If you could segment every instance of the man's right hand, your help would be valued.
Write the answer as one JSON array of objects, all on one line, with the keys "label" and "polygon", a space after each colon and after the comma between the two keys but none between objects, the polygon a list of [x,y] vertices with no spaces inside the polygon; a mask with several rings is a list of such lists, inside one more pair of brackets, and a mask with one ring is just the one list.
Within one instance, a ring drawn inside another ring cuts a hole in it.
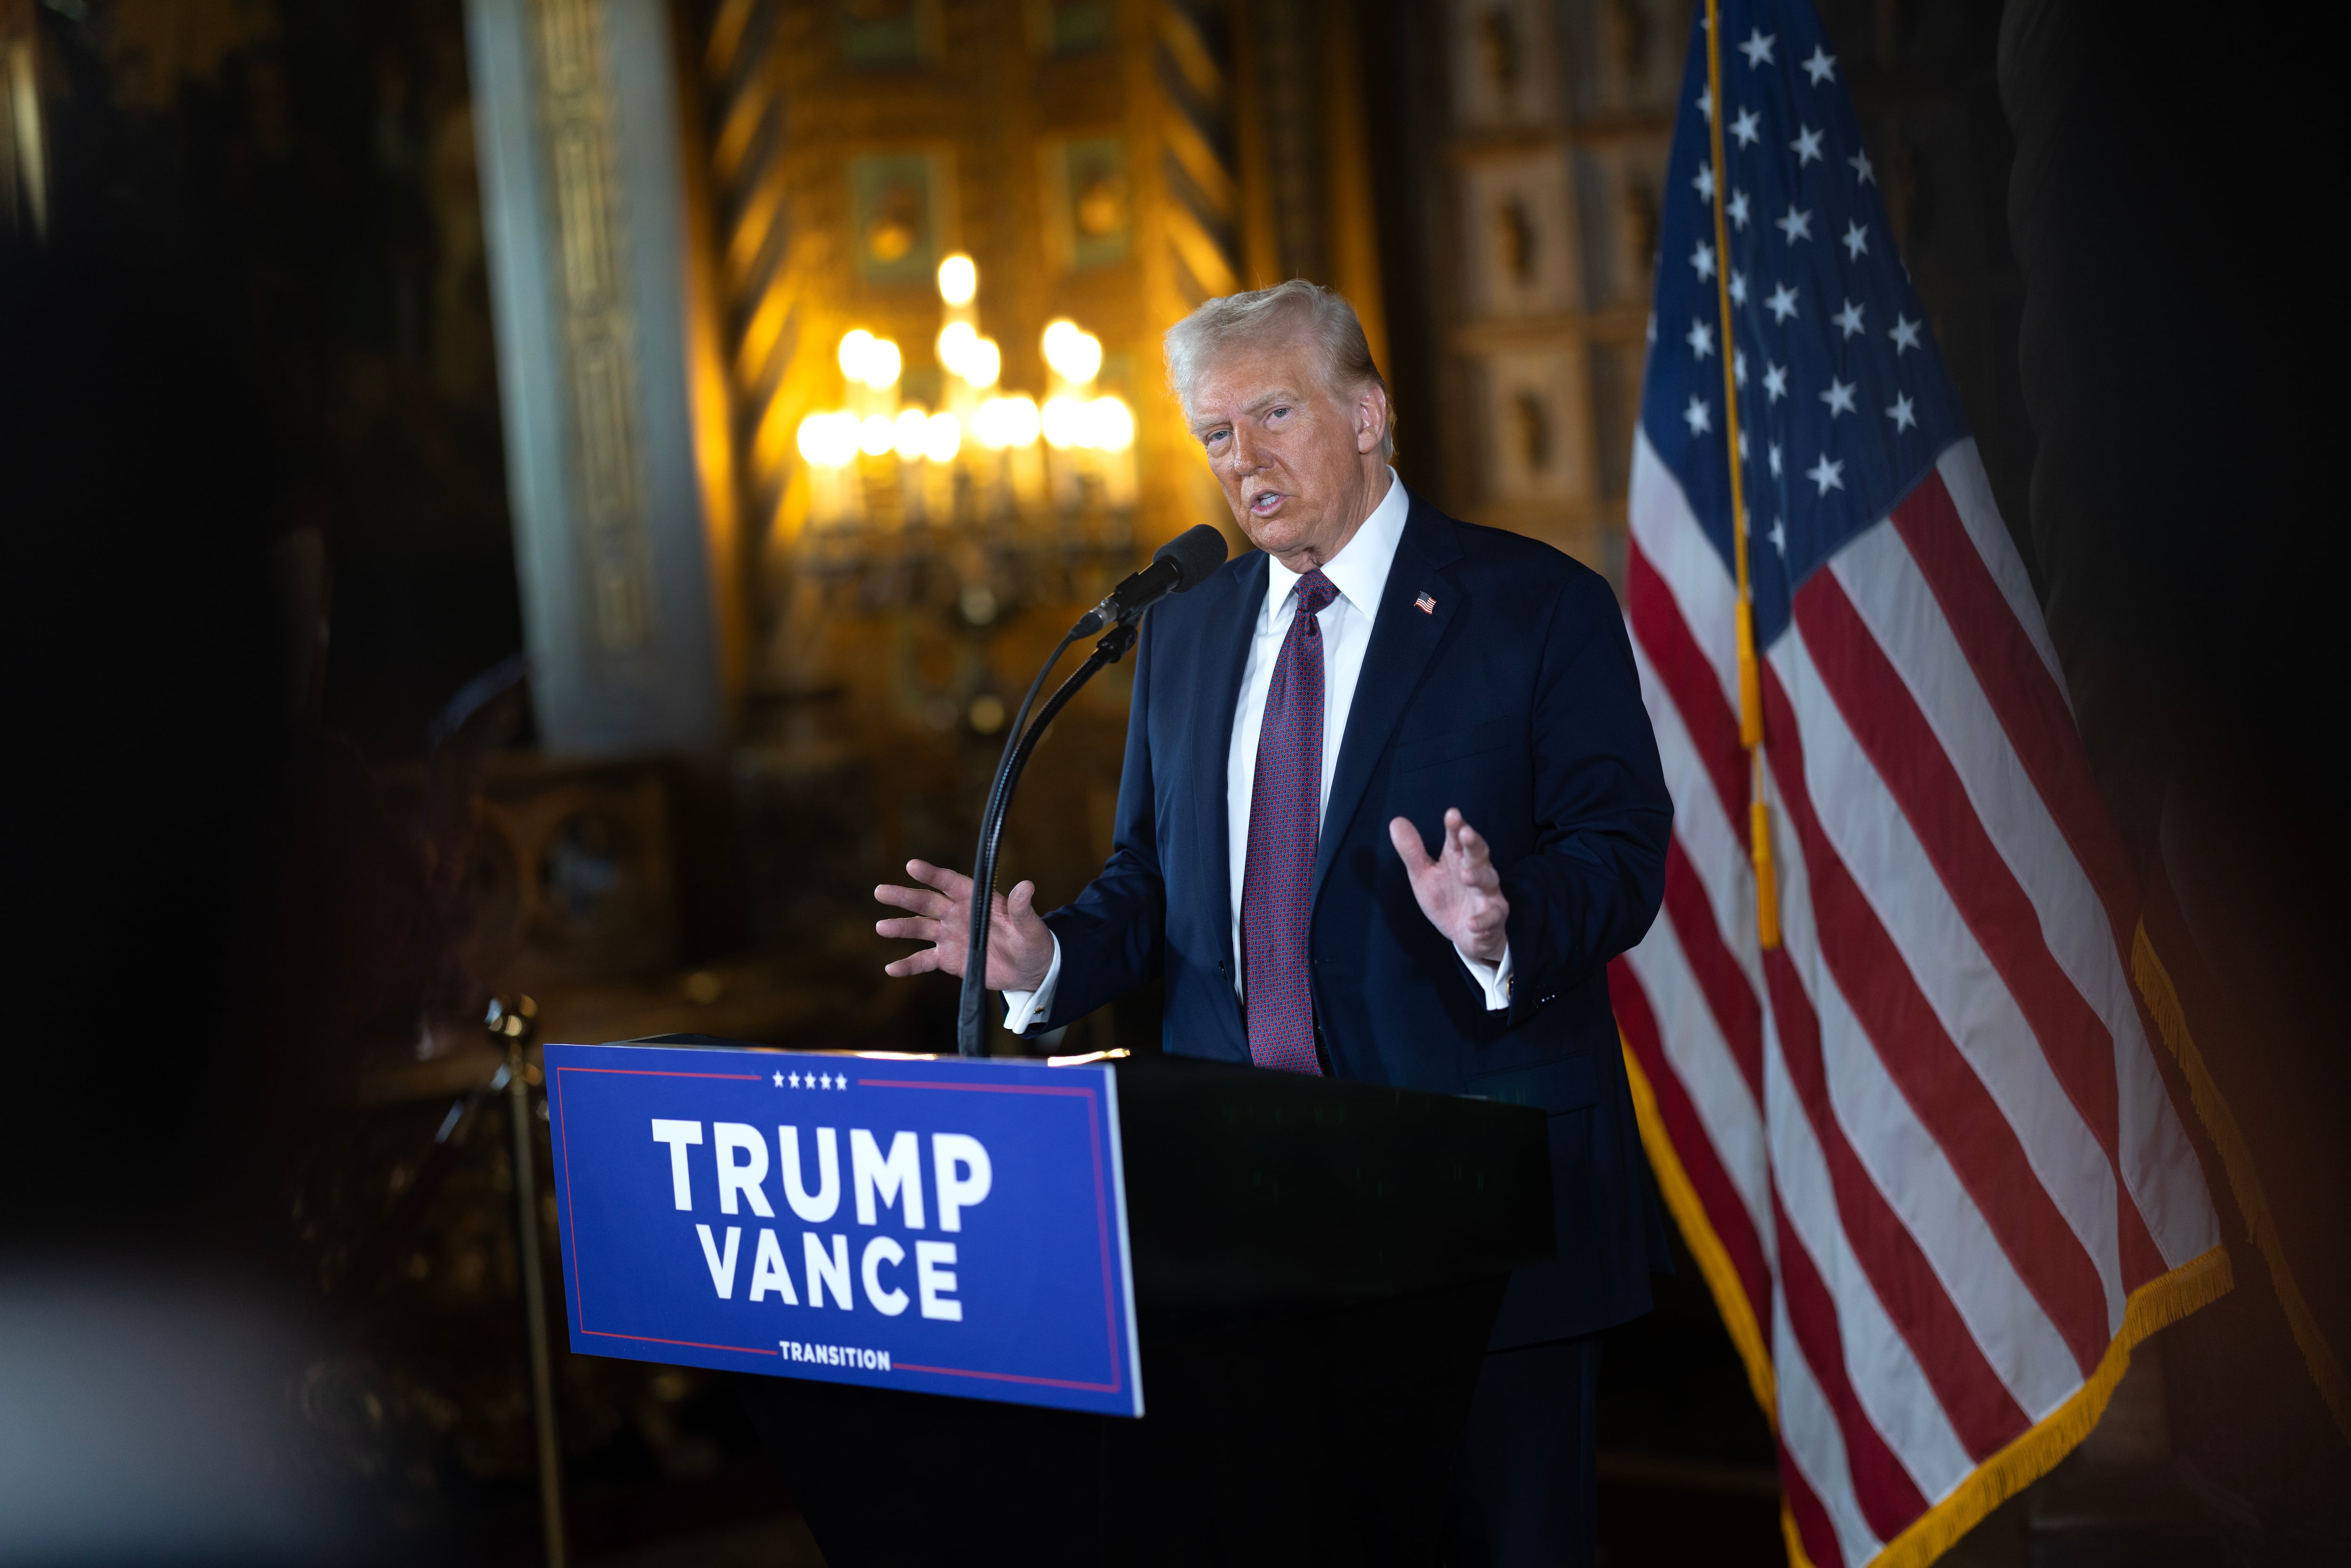
[{"label": "man's right hand", "polygon": [[[878,885],[874,893],[878,902],[912,912],[913,917],[878,920],[875,931],[883,937],[930,943],[930,946],[885,966],[885,973],[897,978],[935,971],[959,976],[965,973],[974,883],[968,876],[917,860],[907,862],[907,872],[921,886]],[[1050,970],[1055,938],[1034,909],[1035,883],[1024,880],[1006,894],[994,895],[986,984],[992,990],[1034,991]]]}]

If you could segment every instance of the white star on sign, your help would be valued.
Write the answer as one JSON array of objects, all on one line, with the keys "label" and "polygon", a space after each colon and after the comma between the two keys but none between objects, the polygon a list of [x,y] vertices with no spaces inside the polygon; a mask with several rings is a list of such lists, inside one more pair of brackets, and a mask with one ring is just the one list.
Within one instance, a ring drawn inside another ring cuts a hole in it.
[{"label": "white star on sign", "polygon": [[1736,228],[1743,229],[1749,223],[1749,197],[1743,191],[1735,189],[1726,208],[1727,215]]},{"label": "white star on sign", "polygon": [[1734,381],[1736,385],[1744,386],[1747,379],[1743,349],[1734,349]]},{"label": "white star on sign", "polygon": [[1833,377],[1831,388],[1818,395],[1829,408],[1829,417],[1833,420],[1841,413],[1856,412],[1854,398],[1855,388],[1853,383],[1846,383]]},{"label": "white star on sign", "polygon": [[1692,183],[1701,201],[1711,202],[1715,192],[1714,172],[1710,163],[1702,163]]},{"label": "white star on sign", "polygon": [[1743,429],[1739,433],[1738,441],[1739,455],[1741,461],[1747,460],[1750,453],[1749,433]]},{"label": "white star on sign", "polygon": [[1743,146],[1752,146],[1760,138],[1761,118],[1750,109],[1742,109],[1729,128],[1731,135]]},{"label": "white star on sign", "polygon": [[1743,305],[1747,302],[1748,295],[1747,284],[1743,274],[1733,269],[1729,283],[1729,293],[1731,299],[1735,304]]},{"label": "white star on sign", "polygon": [[[1787,369],[1767,361],[1767,370],[1764,379],[1764,386],[1771,402],[1775,402],[1786,394],[1787,385]],[[1774,473],[1778,472],[1774,456]]]},{"label": "white star on sign", "polygon": [[1702,360],[1710,356],[1714,350],[1711,331],[1702,319],[1694,319],[1692,327],[1684,340],[1690,346],[1695,357]]},{"label": "white star on sign", "polygon": [[1697,108],[1702,117],[1710,122],[1712,118],[1713,105],[1710,88],[1702,89],[1697,100]]},{"label": "white star on sign", "polygon": [[1849,260],[1857,260],[1860,256],[1867,252],[1866,230],[1857,222],[1849,225],[1842,241],[1849,251]]},{"label": "white star on sign", "polygon": [[1775,517],[1773,527],[1766,536],[1774,547],[1776,552],[1784,559],[1786,541],[1783,518]]},{"label": "white star on sign", "polygon": [[1791,204],[1786,216],[1774,222],[1774,225],[1782,229],[1786,243],[1792,245],[1800,239],[1811,238],[1809,224],[1812,214],[1809,210],[1799,211]]},{"label": "white star on sign", "polygon": [[1831,462],[1823,454],[1812,470],[1808,470],[1806,476],[1817,484],[1819,496],[1824,497],[1830,488],[1844,488],[1841,476],[1844,463]]},{"label": "white star on sign", "polygon": [[1690,263],[1700,279],[1714,277],[1716,266],[1715,255],[1711,246],[1701,242],[1697,246],[1690,259]]},{"label": "white star on sign", "polygon": [[1683,415],[1691,434],[1695,436],[1710,430],[1710,408],[1703,400],[1693,393]]},{"label": "white star on sign", "polygon": [[1773,442],[1767,448],[1769,470],[1775,478],[1781,476],[1782,469],[1782,453],[1781,445]]},{"label": "white star on sign", "polygon": [[773,1076],[774,1086],[782,1087],[785,1083],[785,1075],[783,1071],[778,1070]]},{"label": "white star on sign", "polygon": [[799,1071],[794,1071],[789,1074],[789,1081],[790,1086],[796,1089],[801,1087],[801,1080],[802,1076]]},{"label": "white star on sign", "polygon": [[1737,46],[1740,51],[1747,56],[1751,69],[1758,68],[1764,63],[1774,63],[1773,48],[1777,35],[1762,35],[1758,28],[1751,28],[1750,40]]},{"label": "white star on sign", "polygon": [[1843,309],[1833,318],[1846,338],[1858,334],[1863,329],[1862,319],[1864,306],[1847,299]]},{"label": "white star on sign", "polygon": [[1886,410],[1886,415],[1895,422],[1898,431],[1914,427],[1917,423],[1911,400],[1905,394],[1898,394],[1896,402]]},{"label": "white star on sign", "polygon": [[1812,85],[1818,86],[1823,80],[1834,78],[1835,57],[1826,54],[1824,47],[1817,44],[1813,54],[1800,64],[1811,78]]},{"label": "white star on sign", "polygon": [[1820,160],[1823,132],[1800,125],[1800,136],[1790,143],[1791,150],[1798,154],[1800,170],[1811,162]]},{"label": "white star on sign", "polygon": [[1784,282],[1778,285],[1766,302],[1767,308],[1772,311],[1776,321],[1782,323],[1788,319],[1798,314],[1798,300],[1792,290]]},{"label": "white star on sign", "polygon": [[1874,169],[1865,149],[1845,160],[1855,171],[1860,183],[1866,184],[1875,183]]},{"label": "white star on sign", "polygon": [[1903,350],[1920,348],[1919,330],[1922,323],[1909,320],[1898,312],[1896,323],[1887,334],[1896,346],[1897,357]]}]

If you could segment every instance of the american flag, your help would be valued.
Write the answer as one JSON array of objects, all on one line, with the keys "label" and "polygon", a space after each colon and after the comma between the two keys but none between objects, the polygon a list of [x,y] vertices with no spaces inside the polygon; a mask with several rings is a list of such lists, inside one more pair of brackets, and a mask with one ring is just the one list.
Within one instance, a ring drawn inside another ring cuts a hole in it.
[{"label": "american flag", "polygon": [[[1894,241],[1838,62],[1805,0],[1721,0],[1714,81],[1702,5],[1678,107],[1631,493],[1626,612],[1676,811],[1662,915],[1610,977],[1652,1165],[1776,1427],[1791,1557],[1817,1563],[1922,1564],[2061,1456],[2094,1425],[2137,1340],[2228,1288],[2217,1216],[2130,977],[2139,891],[2092,784],[2057,657]],[[1734,412],[1749,533],[1755,753],[1742,744],[1742,643],[1730,452]]]}]

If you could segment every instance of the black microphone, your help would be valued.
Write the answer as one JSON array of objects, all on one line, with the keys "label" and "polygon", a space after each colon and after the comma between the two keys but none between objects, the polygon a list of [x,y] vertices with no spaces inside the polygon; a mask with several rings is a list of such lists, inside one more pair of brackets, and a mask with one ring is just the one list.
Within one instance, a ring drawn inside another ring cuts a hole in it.
[{"label": "black microphone", "polygon": [[1186,591],[1203,581],[1227,561],[1228,548],[1222,532],[1213,526],[1201,523],[1155,550],[1151,565],[1123,580],[1079,625],[1077,635],[1088,635],[1107,624],[1126,622],[1167,593]]}]

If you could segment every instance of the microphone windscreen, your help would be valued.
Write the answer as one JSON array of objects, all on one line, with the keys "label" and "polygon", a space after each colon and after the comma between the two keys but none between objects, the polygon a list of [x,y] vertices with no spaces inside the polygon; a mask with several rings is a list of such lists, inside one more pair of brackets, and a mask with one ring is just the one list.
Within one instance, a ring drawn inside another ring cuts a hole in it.
[{"label": "microphone windscreen", "polygon": [[1179,573],[1175,591],[1187,591],[1215,572],[1228,559],[1228,547],[1223,533],[1213,525],[1200,523],[1155,551],[1154,561],[1173,560]]}]

